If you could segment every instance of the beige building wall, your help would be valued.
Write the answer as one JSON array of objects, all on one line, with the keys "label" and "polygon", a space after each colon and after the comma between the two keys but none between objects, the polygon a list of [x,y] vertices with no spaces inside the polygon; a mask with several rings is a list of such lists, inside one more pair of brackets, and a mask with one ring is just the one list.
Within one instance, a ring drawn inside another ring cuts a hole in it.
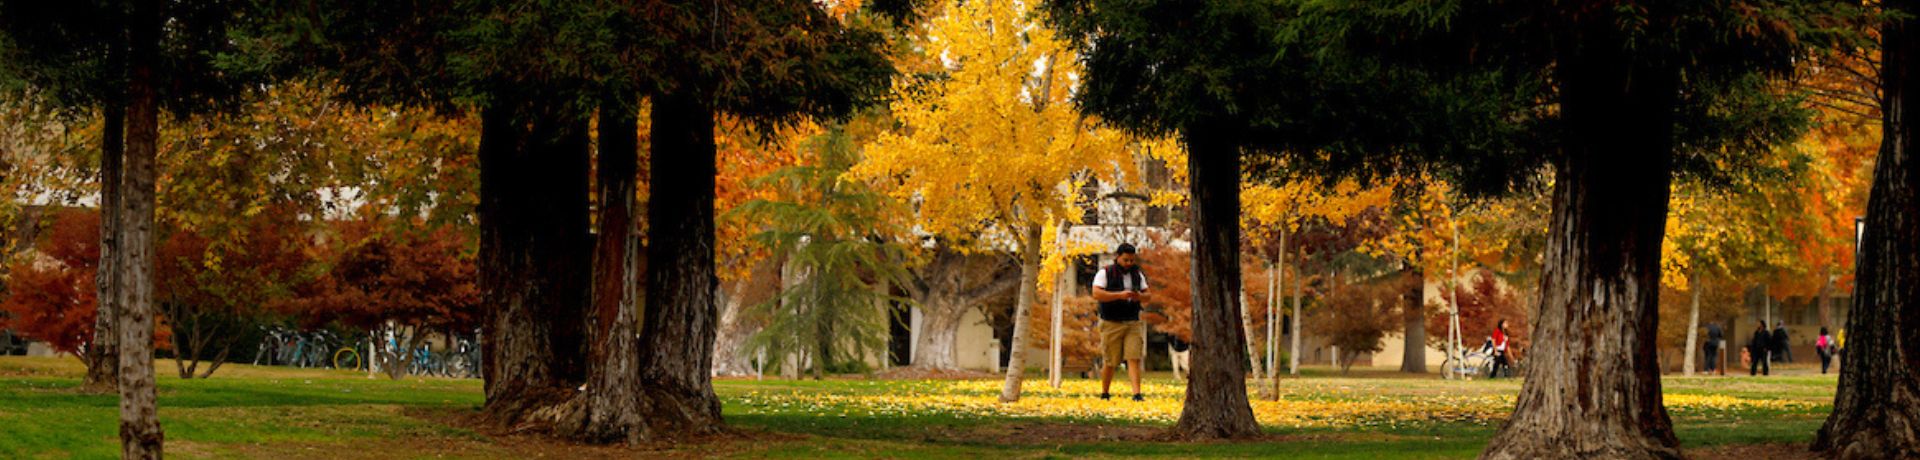
[{"label": "beige building wall", "polygon": [[[1406,344],[1403,334],[1391,334],[1382,339],[1382,350],[1372,355],[1372,367],[1376,368],[1398,370],[1403,363]],[[1425,344],[1425,362],[1428,368],[1436,370],[1445,358],[1444,351]]]}]

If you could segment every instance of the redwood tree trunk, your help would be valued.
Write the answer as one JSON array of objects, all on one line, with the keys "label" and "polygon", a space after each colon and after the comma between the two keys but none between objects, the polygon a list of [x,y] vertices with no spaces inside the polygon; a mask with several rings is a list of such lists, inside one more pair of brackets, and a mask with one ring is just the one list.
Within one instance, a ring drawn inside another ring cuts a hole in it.
[{"label": "redwood tree trunk", "polygon": [[1565,123],[1564,154],[1557,162],[1551,222],[1541,287],[1543,300],[1535,321],[1532,355],[1514,413],[1482,454],[1482,459],[1591,458],[1680,458],[1678,443],[1663,405],[1655,344],[1661,246],[1668,207],[1677,71],[1652,64],[1619,45],[1627,40],[1607,30],[1607,23],[1574,33],[1586,42],[1567,45],[1560,59],[1561,102]]},{"label": "redwood tree trunk", "polygon": [[640,440],[632,437],[641,425],[635,323],[637,319],[639,245],[638,227],[634,224],[635,196],[638,167],[637,109],[622,100],[610,99],[600,109],[597,168],[599,228],[594,254],[589,362],[585,424],[577,436],[591,441]]},{"label": "redwood tree trunk", "polygon": [[1225,134],[1206,127],[1188,127],[1184,133],[1189,156],[1192,244],[1192,325],[1191,371],[1183,409],[1173,435],[1187,439],[1209,439],[1249,437],[1259,433],[1248,399],[1245,378],[1245,336],[1236,323],[1241,313],[1234,297],[1241,287],[1239,256],[1240,162],[1238,148]]},{"label": "redwood tree trunk", "polygon": [[480,231],[480,278],[486,327],[483,354],[487,417],[498,424],[517,425],[528,411],[566,401],[585,377],[584,312],[591,275],[592,241],[588,228],[588,143],[585,118],[503,94],[482,112]]},{"label": "redwood tree trunk", "polygon": [[[1882,94],[1883,140],[1875,168],[1866,218],[1866,229],[1856,268],[1856,285],[1846,331],[1846,340],[1833,412],[1817,435],[1812,448],[1837,458],[1900,458],[1920,456],[1920,221],[1920,164],[1913,157],[1916,122],[1906,116],[1906,104],[1914,99],[1914,53],[1920,50],[1920,31],[1911,15],[1891,21],[1882,28]],[[1890,0],[1884,6],[1909,15],[1920,12],[1920,1]]]},{"label": "redwood tree trunk", "polygon": [[641,439],[659,439],[721,432],[725,427],[709,375],[717,324],[714,208],[716,165],[714,134],[715,112],[707,99],[690,94],[668,94],[655,97],[651,107],[651,160],[649,189],[647,266],[644,315],[640,339],[640,378],[646,393],[645,432],[635,435]]},{"label": "redwood tree trunk", "polygon": [[[118,338],[118,294],[122,291],[120,270],[122,251],[119,245],[122,228],[120,224],[121,208],[125,205],[122,197],[123,159],[125,154],[124,127],[126,108],[123,101],[111,99],[104,107],[100,173],[98,179],[101,191],[100,257],[96,275],[97,305],[94,335],[87,350],[85,387],[102,391],[116,387],[117,382]],[[109,50],[109,59],[116,54]]]},{"label": "redwood tree trunk", "polygon": [[1013,331],[1010,340],[1010,353],[1000,402],[1017,402],[1021,395],[1025,366],[1024,359],[1027,353],[1029,328],[1028,312],[1035,300],[1041,258],[1039,253],[1041,244],[1041,232],[1038,225],[1029,225],[1024,234],[1020,236],[1020,280],[1016,302]]},{"label": "redwood tree trunk", "polygon": [[159,102],[154,82],[158,57],[163,2],[155,0],[134,1],[130,10],[128,104],[126,132],[127,140],[124,177],[121,249],[126,253],[115,269],[122,271],[121,279],[125,284],[118,300],[122,310],[118,316],[121,347],[118,354],[120,435],[123,459],[157,459],[162,457],[164,433],[157,417],[155,375],[153,355],[155,268],[155,223],[156,160],[159,125]]}]

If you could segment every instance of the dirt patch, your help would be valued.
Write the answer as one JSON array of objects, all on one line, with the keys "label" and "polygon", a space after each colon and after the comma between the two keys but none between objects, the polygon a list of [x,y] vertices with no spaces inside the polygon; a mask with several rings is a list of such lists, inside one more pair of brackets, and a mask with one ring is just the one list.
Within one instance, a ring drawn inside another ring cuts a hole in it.
[{"label": "dirt patch", "polygon": [[635,445],[614,444],[608,445],[584,444],[539,433],[519,433],[503,431],[495,425],[486,423],[479,411],[467,409],[427,408],[410,408],[402,411],[406,415],[428,421],[438,425],[471,431],[476,434],[471,440],[427,439],[415,441],[426,445],[417,446],[416,452],[449,452],[457,455],[503,453],[516,458],[532,458],[537,457],[579,459],[627,458],[703,458],[738,454],[762,450],[778,444],[801,441],[806,437],[785,434],[735,430],[715,435]]},{"label": "dirt patch", "polygon": [[1687,456],[1699,460],[1791,460],[1818,458],[1816,454],[1808,450],[1809,446],[1802,444],[1752,444],[1750,445],[1728,445],[1686,449]]}]

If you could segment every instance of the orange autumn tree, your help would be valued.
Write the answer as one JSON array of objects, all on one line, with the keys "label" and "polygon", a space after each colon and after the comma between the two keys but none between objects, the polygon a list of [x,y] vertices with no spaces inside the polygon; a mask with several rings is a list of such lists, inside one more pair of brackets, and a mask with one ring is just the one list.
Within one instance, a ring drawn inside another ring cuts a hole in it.
[{"label": "orange autumn tree", "polygon": [[11,329],[25,338],[46,342],[55,352],[73,354],[84,363],[93,358],[82,350],[92,338],[98,297],[94,289],[94,281],[98,266],[99,248],[98,230],[100,218],[97,212],[75,209],[57,209],[52,212],[52,219],[31,251],[22,252],[7,264],[6,297],[0,304],[0,329]]}]

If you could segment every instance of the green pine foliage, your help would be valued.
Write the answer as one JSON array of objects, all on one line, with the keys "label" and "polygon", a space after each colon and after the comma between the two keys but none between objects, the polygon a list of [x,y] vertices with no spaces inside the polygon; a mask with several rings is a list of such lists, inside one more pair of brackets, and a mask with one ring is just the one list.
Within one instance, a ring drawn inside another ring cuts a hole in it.
[{"label": "green pine foliage", "polygon": [[802,149],[814,155],[816,161],[782,169],[756,181],[758,186],[778,189],[778,198],[748,202],[735,211],[769,226],[753,239],[786,259],[785,276],[791,276],[778,296],[750,307],[747,313],[764,319],[766,326],[749,339],[747,347],[764,358],[763,364],[776,368],[794,357],[806,356],[816,379],[828,372],[865,371],[864,357],[885,355],[889,316],[882,306],[899,299],[882,290],[904,280],[905,271],[888,261],[899,259],[899,248],[887,240],[886,197],[855,181],[842,181],[841,176],[855,163],[857,152],[850,135],[837,127],[805,141]]}]

